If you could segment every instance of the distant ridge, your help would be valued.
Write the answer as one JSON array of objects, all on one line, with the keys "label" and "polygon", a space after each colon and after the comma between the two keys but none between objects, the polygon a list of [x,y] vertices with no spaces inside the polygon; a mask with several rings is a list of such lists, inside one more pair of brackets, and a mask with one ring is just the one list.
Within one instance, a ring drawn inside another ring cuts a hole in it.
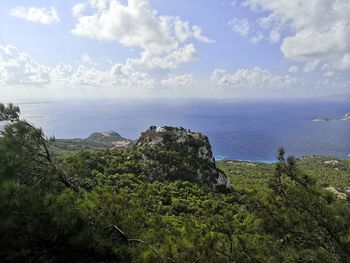
[{"label": "distant ridge", "polygon": [[90,135],[84,139],[77,138],[73,139],[56,139],[50,146],[51,150],[55,152],[85,150],[103,148],[129,148],[134,145],[134,141],[123,137],[118,133],[114,131],[104,131],[102,132],[95,132]]}]

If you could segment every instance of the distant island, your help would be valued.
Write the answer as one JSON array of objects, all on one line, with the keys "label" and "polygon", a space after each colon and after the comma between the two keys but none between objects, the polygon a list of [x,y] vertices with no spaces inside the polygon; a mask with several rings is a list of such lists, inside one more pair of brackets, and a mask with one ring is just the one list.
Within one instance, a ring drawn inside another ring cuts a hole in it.
[{"label": "distant island", "polygon": [[350,121],[350,111],[349,113],[345,114],[343,119],[341,120],[345,120]]},{"label": "distant island", "polygon": [[312,120],[315,122],[328,122],[332,120],[332,119],[324,117],[319,117]]},{"label": "distant island", "polygon": [[[318,117],[314,119],[311,121],[318,122],[327,122],[332,121],[332,119],[327,117]],[[347,112],[341,120],[350,121],[350,112],[348,114]]]}]

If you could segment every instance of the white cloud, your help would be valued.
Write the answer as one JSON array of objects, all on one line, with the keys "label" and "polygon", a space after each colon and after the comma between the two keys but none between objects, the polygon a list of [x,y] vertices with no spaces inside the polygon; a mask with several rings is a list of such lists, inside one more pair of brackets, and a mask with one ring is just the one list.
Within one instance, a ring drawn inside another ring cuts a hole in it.
[{"label": "white cloud", "polygon": [[75,70],[71,65],[61,63],[53,67],[44,66],[36,62],[28,55],[22,52],[15,47],[11,46],[4,46],[0,45],[0,84],[7,86],[35,86],[39,85],[70,88],[80,86],[119,88],[119,89],[132,88],[152,88],[155,84],[155,80],[150,77],[147,73],[136,71],[131,64],[115,64],[110,69],[104,70],[97,69],[92,65],[96,65],[87,54],[83,55],[83,60],[85,57],[85,63],[77,66]]},{"label": "white cloud", "polygon": [[336,75],[334,71],[328,71],[324,73],[324,76],[327,77],[334,77]]},{"label": "white cloud", "polygon": [[214,40],[207,37],[208,36],[203,35],[202,28],[197,25],[193,25],[195,26],[192,26],[192,37],[200,41],[200,42],[207,43],[212,43],[216,42]]},{"label": "white cloud", "polygon": [[138,59],[134,59],[128,60],[135,64],[141,64],[146,65],[151,68],[156,68],[167,69],[176,68],[180,64],[192,61],[197,58],[197,52],[193,44],[189,44],[179,48],[172,51],[168,53],[163,54],[154,52],[147,50],[141,53],[141,57]]},{"label": "white cloud", "polygon": [[307,61],[304,66],[303,71],[306,72],[311,72],[315,70],[319,64],[321,62],[318,60],[309,60],[311,61]]},{"label": "white cloud", "polygon": [[79,4],[74,5],[72,9],[72,13],[74,17],[78,17],[81,16],[84,11],[86,7],[86,5],[82,3],[77,3]]},{"label": "white cloud", "polygon": [[308,62],[318,60],[322,64],[326,64],[335,70],[350,70],[350,64],[347,63],[347,54],[350,54],[350,2],[342,0],[314,0],[310,1],[298,0],[293,1],[287,0],[245,0],[246,6],[250,6],[252,10],[262,10],[269,15],[259,18],[260,25],[265,29],[277,30],[279,33],[282,29],[286,36],[282,41],[281,50],[285,57],[289,59]]},{"label": "white cloud", "polygon": [[206,43],[212,43],[215,42],[207,37],[208,36],[203,35],[202,29],[198,25],[190,26],[188,21],[184,21],[179,18],[181,17],[175,16],[161,16],[160,18],[159,16],[161,26],[167,33],[167,35],[182,43],[192,38],[196,39],[199,41]]},{"label": "white cloud", "polygon": [[299,71],[299,67],[295,65],[293,65],[289,67],[288,72],[293,73],[297,73]]},{"label": "white cloud", "polygon": [[247,19],[243,19],[235,18],[228,22],[228,24],[234,32],[242,36],[245,36],[249,34],[250,28],[250,24],[248,20]]},{"label": "white cloud", "polygon": [[192,86],[193,86],[194,82],[193,83],[193,78],[192,74],[174,75],[169,74],[167,78],[162,80],[161,83],[164,86],[171,88],[188,88]]},{"label": "white cloud", "polygon": [[347,53],[343,55],[337,62],[338,63],[335,63],[333,67],[336,69],[341,70],[350,70],[350,53]]},{"label": "white cloud", "polygon": [[70,77],[69,75],[69,80],[67,79],[66,81],[72,84],[79,85],[97,86],[98,87],[109,86],[111,82],[110,81],[110,75],[108,71],[104,71],[98,70],[93,67],[88,67],[84,65],[79,65],[78,67]]},{"label": "white cloud", "polygon": [[[252,22],[251,24],[247,19],[242,19],[234,18],[228,22],[229,27],[230,26],[233,31],[241,36],[246,36],[251,35],[250,38],[250,42],[254,44],[257,44],[264,39],[264,36],[262,32],[258,30],[255,30],[255,26]],[[279,40],[279,32],[276,30],[270,32],[270,42],[278,42]]]},{"label": "white cloud", "polygon": [[[150,77],[147,73],[137,71],[129,64],[115,64],[110,69],[104,70],[99,70],[92,66],[79,65],[76,70],[72,70],[72,68],[69,64],[64,66],[60,65],[51,71],[52,81],[56,81],[56,84],[76,86],[88,86],[104,88],[130,89],[133,88],[144,89],[153,88],[155,84],[155,80]],[[62,76],[61,78],[57,78],[57,76]]]},{"label": "white cloud", "polygon": [[287,75],[283,76],[279,75],[276,75],[265,69],[262,69],[258,67],[255,67],[251,69],[238,69],[235,73],[231,74],[222,69],[218,69],[214,70],[210,78],[211,83],[215,86],[221,87],[234,90],[241,90],[245,91],[248,90],[252,91],[265,90],[271,90],[290,89],[294,87],[299,82],[297,78],[294,78]]},{"label": "white cloud", "polygon": [[10,15],[18,18],[33,22],[38,23],[45,25],[49,25],[51,24],[60,22],[60,19],[55,8],[53,7],[48,8],[44,7],[40,8],[36,7],[25,7],[19,6],[10,10]]},{"label": "white cloud", "polygon": [[255,44],[259,43],[260,41],[264,39],[264,36],[262,32],[260,31],[258,31],[254,36],[250,38],[250,41]]},{"label": "white cloud", "polygon": [[[161,89],[152,89],[156,87],[170,88],[182,95],[181,90],[186,89],[186,95],[198,92],[197,87],[201,87],[200,96],[231,96],[236,92],[236,96],[258,96],[279,95],[283,96],[294,93],[307,92],[312,95],[318,90],[331,91],[345,91],[349,89],[349,82],[344,81],[340,75],[330,67],[321,66],[324,72],[320,79],[307,81],[305,78],[301,79],[288,75],[281,75],[273,73],[268,70],[257,67],[249,69],[239,69],[231,74],[222,69],[215,69],[210,76],[210,83],[201,83],[194,79],[192,74],[175,75],[171,74],[164,77],[157,72],[153,76],[139,69],[135,61],[128,60],[125,64],[115,64],[111,62],[100,67],[86,54],[82,54],[85,62],[80,61],[80,65],[76,66],[61,63],[50,67],[38,63],[27,54],[12,46],[0,46],[0,93],[4,95],[4,90],[11,90],[11,87],[26,87],[19,92],[28,92],[36,89],[39,95],[46,90],[47,94],[62,94],[66,96],[72,92],[80,96],[101,96],[101,94],[114,96],[122,94],[127,96],[151,94],[155,91],[154,95],[161,94]],[[182,56],[174,55],[171,59],[153,60],[149,63],[158,63],[156,67],[170,67],[166,63],[173,64],[171,60]],[[294,65],[289,68],[289,72],[294,73],[300,70]],[[184,59],[189,55],[183,55]],[[215,89],[221,86],[221,90]]]},{"label": "white cloud", "polygon": [[276,43],[280,41],[280,32],[274,29],[275,30],[271,30],[270,33],[270,43]]},{"label": "white cloud", "polygon": [[50,70],[50,80],[54,82],[64,82],[70,79],[71,75],[72,76],[74,72],[73,66],[61,63],[60,63]]},{"label": "white cloud", "polygon": [[29,84],[43,84],[49,82],[49,68],[39,64],[32,60],[30,56],[22,52],[15,47],[10,45],[4,46],[0,45],[0,83],[12,85]]},{"label": "white cloud", "polygon": [[68,85],[72,87],[81,86],[86,86],[104,88],[128,89],[135,88],[142,89],[153,88],[155,84],[155,80],[153,79],[146,73],[136,71],[130,64],[115,64],[110,69],[104,70],[99,70],[92,66],[80,65],[74,70],[72,66],[70,65],[59,64],[50,71],[51,83],[58,85]]},{"label": "white cloud", "polygon": [[[209,43],[214,41],[203,35],[202,30],[199,26],[195,25],[191,27],[187,21],[183,21],[179,17],[169,16],[158,16],[156,11],[151,7],[148,0],[129,0],[125,6],[121,1],[114,0],[89,0],[84,8],[88,7],[90,12],[87,14],[83,14],[79,11],[74,12],[78,14],[76,26],[70,32],[77,36],[93,38],[102,41],[116,41],[127,47],[139,47],[143,50],[139,59],[132,60],[138,63],[144,63],[150,67],[173,68],[181,63],[188,62],[194,59],[195,47],[193,43],[187,41],[195,39],[200,42]],[[147,57],[147,61],[143,58]],[[150,58],[152,62],[148,62]]]},{"label": "white cloud", "polygon": [[90,65],[95,65],[96,67],[97,63],[93,62],[93,61],[90,56],[89,56],[87,52],[86,52],[84,53],[83,53],[80,61],[79,62],[83,63],[81,64]]},{"label": "white cloud", "polygon": [[329,90],[329,89],[333,90],[337,90],[337,89],[342,91],[342,93],[348,93],[348,92],[350,88],[350,81],[344,81],[334,77],[336,74],[331,74],[329,75],[333,75],[331,79],[331,76],[326,76],[326,78],[322,78],[315,83],[314,86],[315,86],[317,90]]},{"label": "white cloud", "polygon": [[134,88],[145,89],[154,88],[155,84],[155,80],[150,77],[147,73],[137,71],[128,63],[124,65],[122,64],[116,64],[111,68],[110,73],[112,80],[113,85],[124,88]]}]

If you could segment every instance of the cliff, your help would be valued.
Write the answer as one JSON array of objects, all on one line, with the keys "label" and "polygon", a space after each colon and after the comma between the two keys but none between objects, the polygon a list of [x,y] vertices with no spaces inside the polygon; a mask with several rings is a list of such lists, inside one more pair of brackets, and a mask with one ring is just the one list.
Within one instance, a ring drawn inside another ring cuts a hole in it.
[{"label": "cliff", "polygon": [[150,180],[166,181],[183,180],[194,182],[214,188],[219,189],[225,189],[229,186],[229,182],[223,172],[217,168],[214,159],[208,137],[198,132],[193,132],[183,128],[165,127],[157,128],[153,126],[146,131],[142,133],[134,148],[143,155],[141,157],[143,164],[143,171]]}]

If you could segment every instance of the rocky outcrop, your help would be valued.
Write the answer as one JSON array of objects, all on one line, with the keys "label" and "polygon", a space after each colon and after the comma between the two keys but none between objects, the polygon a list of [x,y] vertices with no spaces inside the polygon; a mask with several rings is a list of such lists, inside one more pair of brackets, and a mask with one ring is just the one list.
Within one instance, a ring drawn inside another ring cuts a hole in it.
[{"label": "rocky outcrop", "polygon": [[152,126],[147,131],[142,133],[134,148],[140,152],[145,174],[151,180],[168,181],[181,180],[185,180],[202,184],[218,189],[225,189],[229,186],[229,182],[223,172],[217,168],[214,159],[208,137],[200,133],[191,131],[183,128],[165,127],[158,127]]},{"label": "rocky outcrop", "polygon": [[319,117],[312,120],[315,122],[328,122],[332,120],[329,118],[323,117]]},{"label": "rocky outcrop", "polygon": [[341,120],[345,120],[350,121],[350,113],[346,113],[348,114],[345,114],[343,119]]}]

